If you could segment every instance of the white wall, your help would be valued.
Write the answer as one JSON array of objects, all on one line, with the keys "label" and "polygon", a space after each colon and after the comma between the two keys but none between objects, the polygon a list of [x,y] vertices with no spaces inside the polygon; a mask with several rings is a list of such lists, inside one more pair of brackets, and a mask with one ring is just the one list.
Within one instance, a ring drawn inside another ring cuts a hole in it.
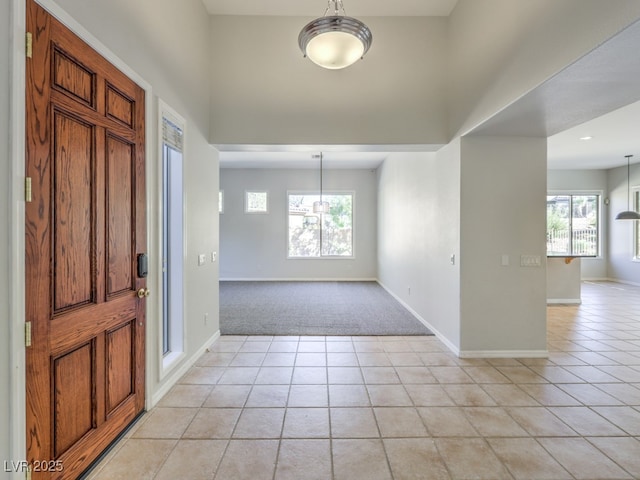
[{"label": "white wall", "polygon": [[460,328],[459,307],[460,303],[459,274],[458,262],[451,266],[450,259],[452,254],[459,258],[460,183],[459,142],[455,142],[436,153],[414,153],[392,154],[378,170],[378,278],[381,284],[422,318],[442,340],[454,350],[459,349]]},{"label": "white wall", "polygon": [[[633,261],[634,252],[633,243],[634,227],[640,228],[640,222],[624,220],[615,220],[615,216],[621,211],[627,210],[627,166],[608,170],[608,184],[610,200],[609,211],[609,260],[608,277],[614,280],[622,281],[640,285],[640,261]],[[636,164],[630,167],[630,182],[631,188],[640,187],[640,165]],[[634,202],[629,198],[632,211]]]},{"label": "white wall", "polygon": [[[478,352],[503,356],[544,355],[546,350],[546,139],[506,137],[467,137],[461,139],[460,280],[461,316],[461,355],[472,355]],[[520,267],[521,255],[534,255],[540,257],[540,267]],[[503,255],[508,255],[509,266],[502,266]]]},{"label": "white wall", "polygon": [[363,60],[346,69],[330,71],[319,67],[303,57],[297,43],[298,32],[313,18],[287,17],[214,16],[211,20],[212,29],[211,54],[216,70],[211,79],[212,103],[211,141],[215,144],[443,144],[448,142],[446,123],[446,17],[382,17],[360,18],[372,29],[373,45]]},{"label": "white wall", "polygon": [[503,0],[460,0],[449,18],[449,128],[451,134],[464,134],[575,61],[586,54],[640,17],[640,3],[636,0],[619,0],[612,2],[597,0],[547,0],[525,1]]},{"label": "white wall", "polygon": [[[601,192],[603,201],[608,195],[607,171],[603,170],[548,170],[547,175],[547,187],[548,191],[586,192],[596,191]],[[597,258],[585,258],[581,259],[581,278],[585,280],[607,279],[608,245],[608,227],[610,211],[610,207],[603,203],[601,213],[601,257]]]},{"label": "white wall", "polygon": [[[297,170],[263,169],[221,169],[220,187],[224,192],[224,212],[220,217],[220,279],[376,279],[376,170],[323,170],[323,189],[327,191],[355,191],[354,216],[354,243],[355,259],[287,259],[287,191],[306,190],[319,191],[319,172],[313,169]],[[244,192],[251,189],[268,191],[268,214],[244,214]]]}]

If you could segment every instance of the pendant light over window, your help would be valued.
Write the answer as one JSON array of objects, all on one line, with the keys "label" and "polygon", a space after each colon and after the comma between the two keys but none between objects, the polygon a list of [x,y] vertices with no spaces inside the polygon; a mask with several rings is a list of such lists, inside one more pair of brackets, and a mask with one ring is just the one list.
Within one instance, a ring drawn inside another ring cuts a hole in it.
[{"label": "pendant light over window", "polygon": [[[319,213],[323,214],[325,213],[329,213],[329,203],[323,200],[323,155],[321,151],[319,156],[320,162],[320,197],[319,201],[315,201],[313,204],[313,213]],[[314,155],[314,159],[318,157],[318,155]]]},{"label": "pendant light over window", "polygon": [[630,209],[630,158],[634,155],[626,155],[627,161],[627,199],[628,207],[626,211],[621,212],[616,216],[616,220],[640,220],[640,213],[637,212]]},{"label": "pendant light over window", "polygon": [[[298,38],[299,46],[305,56],[321,67],[329,69],[340,69],[350,66],[366,54],[372,43],[372,33],[364,23],[352,17],[346,16],[342,0],[328,0],[328,4],[323,17],[318,18],[307,24],[301,31]],[[331,15],[326,14],[333,10]]]}]

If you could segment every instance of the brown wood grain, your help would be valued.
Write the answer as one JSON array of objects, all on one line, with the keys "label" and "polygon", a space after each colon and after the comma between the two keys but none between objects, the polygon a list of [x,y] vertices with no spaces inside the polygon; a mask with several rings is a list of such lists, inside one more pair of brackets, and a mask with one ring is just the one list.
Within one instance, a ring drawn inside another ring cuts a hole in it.
[{"label": "brown wood grain", "polygon": [[26,85],[26,175],[32,178],[33,202],[26,204],[26,319],[32,323],[32,346],[27,348],[26,364],[27,376],[27,452],[29,461],[61,460],[63,472],[33,472],[33,479],[76,479],[144,408],[144,371],[145,299],[138,299],[135,290],[146,287],[146,279],[136,278],[136,254],[146,252],[144,125],[144,91],[31,0],[27,2],[27,28],[33,35],[33,57],[27,60]]}]

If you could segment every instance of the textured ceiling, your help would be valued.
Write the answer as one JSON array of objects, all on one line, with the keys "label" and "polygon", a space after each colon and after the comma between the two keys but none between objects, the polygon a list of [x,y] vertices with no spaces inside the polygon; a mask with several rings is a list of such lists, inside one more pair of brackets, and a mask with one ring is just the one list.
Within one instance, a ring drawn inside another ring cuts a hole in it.
[{"label": "textured ceiling", "polygon": [[[321,16],[324,12],[327,2],[320,0],[202,0],[211,15],[255,15],[300,16]],[[395,0],[391,1],[369,0],[342,0],[347,14],[353,16],[448,16],[455,6],[458,0]]]}]

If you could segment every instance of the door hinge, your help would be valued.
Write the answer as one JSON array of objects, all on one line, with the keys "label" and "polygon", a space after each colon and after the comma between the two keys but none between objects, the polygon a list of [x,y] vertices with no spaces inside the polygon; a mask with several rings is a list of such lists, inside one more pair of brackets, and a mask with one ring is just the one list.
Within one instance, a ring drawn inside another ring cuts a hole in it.
[{"label": "door hinge", "polygon": [[32,344],[32,331],[31,322],[26,322],[25,325],[25,347],[30,347]]},{"label": "door hinge", "polygon": [[25,202],[30,203],[28,202],[32,202],[32,181],[31,177],[26,177],[25,180]]},{"label": "door hinge", "polygon": [[26,57],[28,58],[32,58],[33,50],[33,37],[31,32],[26,32]]}]

